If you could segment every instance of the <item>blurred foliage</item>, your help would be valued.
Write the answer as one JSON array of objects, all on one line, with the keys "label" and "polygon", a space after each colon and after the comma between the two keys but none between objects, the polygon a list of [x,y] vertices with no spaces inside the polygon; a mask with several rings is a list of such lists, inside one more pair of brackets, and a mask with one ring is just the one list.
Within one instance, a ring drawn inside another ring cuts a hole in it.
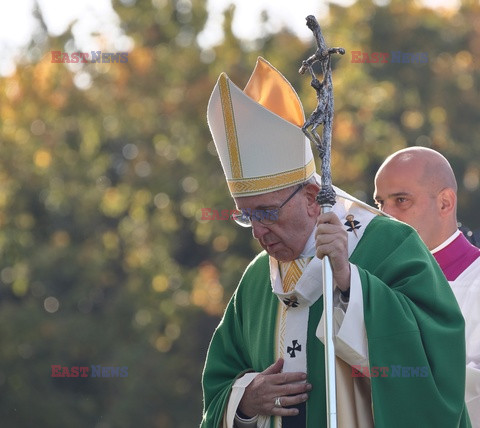
[{"label": "blurred foliage", "polygon": [[[199,424],[201,409],[200,376],[209,340],[245,266],[258,249],[249,232],[234,227],[229,221],[201,221],[201,207],[224,209],[232,205],[206,122],[206,104],[219,73],[224,70],[241,87],[246,83],[258,55],[264,56],[286,75],[300,94],[308,115],[316,101],[308,79],[296,73],[302,60],[312,52],[315,44],[302,42],[286,30],[248,43],[237,39],[230,30],[235,9],[225,12],[225,41],[211,49],[201,52],[195,41],[207,18],[204,1],[138,0],[134,2],[113,2],[125,32],[136,43],[125,64],[80,64],[77,68],[52,63],[50,51],[75,43],[70,32],[37,45],[32,41],[31,49],[40,47],[45,55],[37,62],[20,61],[15,75],[0,79],[0,379],[2,427],[191,427]],[[457,14],[417,7],[416,2],[393,0],[382,7],[369,0],[359,0],[349,8],[331,5],[328,17],[321,19],[328,42],[347,48],[346,56],[334,60],[335,118],[332,168],[335,183],[371,203],[373,175],[384,158],[396,149],[419,144],[440,150],[451,161],[459,181],[459,219],[474,230],[480,228],[479,212],[480,150],[480,9],[477,2],[465,2]],[[70,366],[128,366],[128,378],[52,378],[51,365]],[[351,51],[367,52],[422,52],[428,54],[428,63],[353,63]]]}]

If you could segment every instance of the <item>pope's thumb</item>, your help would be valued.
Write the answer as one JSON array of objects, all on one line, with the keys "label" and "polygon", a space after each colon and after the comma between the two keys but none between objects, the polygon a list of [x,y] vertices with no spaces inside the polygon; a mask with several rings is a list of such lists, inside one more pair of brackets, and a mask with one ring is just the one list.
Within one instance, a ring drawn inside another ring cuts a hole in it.
[{"label": "pope's thumb", "polygon": [[284,362],[283,358],[279,358],[275,363],[270,366],[265,370],[262,373],[265,375],[275,374],[280,373],[283,367]]}]

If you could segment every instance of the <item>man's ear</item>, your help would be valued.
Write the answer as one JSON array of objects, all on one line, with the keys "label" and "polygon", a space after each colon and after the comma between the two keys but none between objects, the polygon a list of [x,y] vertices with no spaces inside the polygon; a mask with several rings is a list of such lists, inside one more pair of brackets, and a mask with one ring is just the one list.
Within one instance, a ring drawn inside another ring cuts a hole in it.
[{"label": "man's ear", "polygon": [[449,188],[444,188],[439,194],[437,199],[440,215],[444,217],[450,215],[452,212],[455,213],[456,201],[456,195],[453,189]]},{"label": "man's ear", "polygon": [[307,207],[309,214],[316,216],[318,216],[319,212],[319,206],[316,200],[316,196],[317,196],[320,189],[320,188],[317,184],[311,183],[306,185],[304,190],[307,198]]}]

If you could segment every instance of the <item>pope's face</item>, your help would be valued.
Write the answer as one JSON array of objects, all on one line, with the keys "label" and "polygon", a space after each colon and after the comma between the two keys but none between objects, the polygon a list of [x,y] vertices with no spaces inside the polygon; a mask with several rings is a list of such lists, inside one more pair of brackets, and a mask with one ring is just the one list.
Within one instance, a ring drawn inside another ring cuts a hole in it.
[{"label": "pope's face", "polygon": [[433,243],[437,240],[439,211],[438,210],[437,195],[433,192],[432,188],[423,178],[423,170],[420,168],[405,168],[399,164],[393,163],[380,171],[375,181],[375,189],[374,198],[379,208],[384,212],[408,224],[416,229],[422,239],[430,249],[433,249]]},{"label": "pope's face", "polygon": [[[311,185],[302,189],[280,209],[277,221],[271,225],[265,225],[254,219],[252,223],[252,232],[254,237],[271,256],[280,261],[290,261],[299,257],[314,227],[319,208],[314,199],[316,186]],[[235,198],[236,205],[239,210],[260,210],[280,206],[291,195],[295,188],[291,187],[286,189],[255,196]]]}]

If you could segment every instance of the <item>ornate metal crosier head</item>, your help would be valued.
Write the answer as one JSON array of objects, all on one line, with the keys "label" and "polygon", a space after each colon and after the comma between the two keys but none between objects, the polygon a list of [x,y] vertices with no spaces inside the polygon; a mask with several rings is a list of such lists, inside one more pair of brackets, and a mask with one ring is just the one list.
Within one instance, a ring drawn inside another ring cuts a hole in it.
[{"label": "ornate metal crosier head", "polygon": [[[335,203],[335,192],[332,186],[331,171],[330,163],[331,157],[331,138],[333,117],[334,113],[333,88],[331,74],[331,55],[335,53],[344,54],[346,49],[338,47],[332,48],[328,48],[323,37],[320,26],[314,16],[310,15],[306,18],[308,28],[312,31],[317,43],[317,51],[307,59],[303,61],[298,73],[303,74],[308,70],[312,78],[311,85],[316,90],[317,104],[315,109],[302,127],[303,131],[310,141],[316,145],[321,159],[321,165],[322,187],[316,199],[319,204],[325,206],[333,206]],[[316,76],[312,66],[319,61],[324,80],[319,81]],[[323,125],[321,138],[316,130],[319,125]]]}]

